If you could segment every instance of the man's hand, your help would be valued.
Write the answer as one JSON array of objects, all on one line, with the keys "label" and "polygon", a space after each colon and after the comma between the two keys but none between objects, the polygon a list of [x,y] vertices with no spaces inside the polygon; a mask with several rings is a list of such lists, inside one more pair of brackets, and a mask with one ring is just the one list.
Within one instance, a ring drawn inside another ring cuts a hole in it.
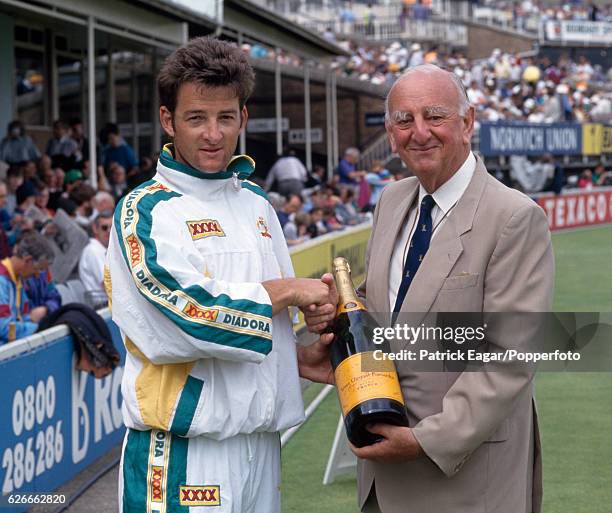
[{"label": "man's hand", "polygon": [[[266,290],[270,298],[272,305],[273,316],[290,306],[295,306],[304,308],[311,307],[315,308],[319,305],[323,305],[331,302],[333,298],[330,289],[329,281],[303,278],[287,278],[283,279],[276,279],[263,282],[262,285]],[[335,294],[335,286],[333,290]]]},{"label": "man's hand", "polygon": [[379,442],[369,446],[358,448],[350,444],[350,448],[356,456],[360,458],[383,462],[400,462],[418,459],[426,455],[413,434],[411,429],[407,427],[397,426],[386,424],[374,424],[366,428],[371,432],[380,435],[385,438]]},{"label": "man's hand", "polygon": [[299,374],[302,378],[321,383],[335,384],[334,374],[332,368],[330,358],[330,349],[329,347],[334,337],[332,333],[322,334],[317,341],[308,346],[297,346]]},{"label": "man's hand", "polygon": [[46,314],[47,316],[47,307],[45,306],[40,306],[31,310],[30,315],[30,319],[32,322],[39,323]]},{"label": "man's hand", "polygon": [[329,302],[318,305],[312,304],[301,308],[307,327],[310,332],[320,334],[327,328],[335,316],[338,299],[338,295],[332,274],[327,273],[322,276],[321,281],[329,285]]},{"label": "man's hand", "polygon": [[[291,305],[303,308],[311,306],[323,305],[331,302],[331,293],[329,281],[303,278],[293,278],[293,297],[291,301]],[[331,284],[333,287],[333,278]],[[335,291],[335,286],[333,290]]]}]

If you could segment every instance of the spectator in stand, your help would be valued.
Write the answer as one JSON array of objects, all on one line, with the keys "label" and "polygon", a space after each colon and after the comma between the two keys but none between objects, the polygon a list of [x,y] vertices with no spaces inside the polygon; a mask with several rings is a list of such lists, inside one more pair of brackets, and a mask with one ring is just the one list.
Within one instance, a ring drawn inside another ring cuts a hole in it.
[{"label": "spectator in stand", "polygon": [[[345,228],[344,227],[339,220],[335,217],[335,206],[331,206],[333,207],[328,207],[324,208],[324,219],[323,217],[324,224],[328,231],[328,232],[341,230]],[[339,197],[335,197],[336,205],[339,200]]]},{"label": "spectator in stand", "polygon": [[424,56],[423,51],[419,43],[413,43],[411,46],[411,53],[409,59],[408,67],[411,68],[423,64],[424,60]]},{"label": "spectator in stand", "polygon": [[335,218],[343,225],[351,226],[362,222],[362,219],[357,211],[354,201],[355,199],[355,191],[351,188],[345,188],[341,190],[340,195],[334,209]]},{"label": "spectator in stand", "polygon": [[327,173],[325,167],[318,164],[314,166],[313,172],[309,176],[307,181],[304,186],[307,187],[303,190],[303,194],[308,195],[312,194],[314,191],[319,189],[322,185],[326,183],[327,177]]},{"label": "spectator in stand", "polygon": [[359,150],[354,147],[350,147],[345,150],[343,158],[340,161],[337,170],[337,175],[338,173],[340,183],[354,186],[358,185],[361,179],[365,174],[365,171],[357,170],[356,166],[359,160],[360,154]]},{"label": "spectator in stand", "polygon": [[27,296],[30,302],[30,308],[35,308],[42,307],[46,308],[46,315],[50,314],[59,309],[63,303],[60,295],[52,278],[50,270],[48,268],[33,275],[25,280],[24,285]]},{"label": "spectator in stand", "polygon": [[69,199],[76,204],[75,217],[76,222],[84,229],[88,229],[90,225],[90,219],[93,209],[92,204],[92,200],[97,192],[88,183],[81,183],[70,192]]},{"label": "spectator in stand", "polygon": [[599,21],[598,12],[599,14],[599,9],[598,7],[593,0],[588,0],[587,9],[588,20],[591,21]]},{"label": "spectator in stand", "polygon": [[7,134],[0,143],[0,160],[10,164],[15,164],[29,160],[36,161],[41,157],[40,153],[34,144],[31,138],[25,134],[25,130],[20,120],[14,120],[9,123],[7,129]]},{"label": "spectator in stand", "polygon": [[[5,226],[6,222],[10,220],[10,217],[6,217],[3,215],[1,220],[2,222],[0,225],[0,259],[3,259],[11,255],[11,250],[7,234],[5,230]],[[7,188],[4,182],[0,181],[0,212],[4,213],[6,212],[5,208],[7,200]]]},{"label": "spectator in stand", "polygon": [[15,209],[15,214],[24,214],[30,207],[35,205],[35,201],[36,197],[38,191],[36,185],[31,181],[26,181],[16,190],[16,196],[17,206]]},{"label": "spectator in stand", "polygon": [[283,229],[283,231],[286,241],[289,246],[299,244],[309,239],[307,229],[310,223],[310,216],[302,211],[295,214],[294,218],[286,223]]},{"label": "spectator in stand", "polygon": [[111,194],[105,191],[98,191],[93,198],[91,202],[93,209],[92,215],[90,218],[91,222],[97,217],[99,213],[106,211],[114,212],[115,207],[115,203],[114,199]]},{"label": "spectator in stand", "polygon": [[291,194],[301,194],[308,179],[308,172],[303,164],[297,157],[294,150],[287,148],[283,156],[278,159],[269,171],[266,179],[264,187],[266,191],[270,191],[274,182],[276,182],[276,186],[279,193],[284,196]]},{"label": "spectator in stand", "polygon": [[75,142],[77,146],[77,162],[84,162],[89,161],[89,139],[85,136],[83,124],[81,118],[74,118],[70,120],[70,133],[71,137]]},{"label": "spectator in stand", "polygon": [[25,210],[24,215],[34,221],[34,226],[39,232],[41,227],[52,220],[55,212],[49,210],[47,207],[49,199],[49,188],[43,183],[39,183],[36,189],[36,192],[34,198],[34,203]]},{"label": "spectator in stand", "polygon": [[7,199],[5,208],[9,215],[12,216],[17,206],[16,192],[19,187],[24,183],[23,172],[22,168],[17,165],[12,165],[7,172]]},{"label": "spectator in stand", "polygon": [[382,192],[382,190],[385,186],[394,181],[393,175],[386,169],[381,161],[375,161],[371,171],[367,174],[365,179],[371,188],[371,192],[368,205],[364,211],[373,212]]},{"label": "spectator in stand", "polygon": [[410,17],[410,10],[408,6],[409,5],[403,4],[399,15],[399,24],[402,32],[406,32],[406,23],[407,21]]},{"label": "spectator in stand", "polygon": [[64,179],[64,190],[63,197],[68,198],[71,192],[75,189],[79,187],[83,182],[83,175],[81,171],[77,169],[72,169],[65,174]]},{"label": "spectator in stand", "polygon": [[127,178],[125,168],[121,165],[113,161],[110,168],[110,191],[117,202],[128,192]]},{"label": "spectator in stand", "polygon": [[112,211],[105,211],[100,213],[92,223],[93,238],[90,238],[89,244],[84,249],[79,262],[78,270],[79,278],[82,282],[87,292],[104,294],[104,268],[106,253],[108,247],[113,214]]},{"label": "spectator in stand", "polygon": [[585,169],[581,174],[577,184],[577,187],[583,189],[593,189],[592,172],[590,169]]},{"label": "spectator in stand", "polygon": [[328,232],[329,231],[324,221],[325,213],[324,209],[319,207],[314,207],[310,212],[310,223],[307,228],[307,232],[310,238],[315,238]]},{"label": "spectator in stand", "polygon": [[28,336],[35,332],[41,319],[48,313],[46,306],[40,306],[30,309],[30,303],[23,285],[24,280],[33,275],[47,270],[54,257],[53,251],[45,237],[35,232],[30,232],[23,235],[14,248],[13,255],[4,259],[0,263],[0,343],[4,343]]},{"label": "spectator in stand", "polygon": [[604,164],[600,162],[595,168],[592,177],[592,181],[593,185],[598,186],[602,186],[607,177],[607,172],[606,172]]},{"label": "spectator in stand", "polygon": [[302,207],[302,199],[300,195],[294,194],[290,194],[281,209],[277,211],[277,215],[281,226],[283,229],[285,225]]},{"label": "spectator in stand", "polygon": [[36,163],[33,161],[26,161],[20,164],[23,171],[24,181],[31,181],[36,184],[39,180],[38,178],[37,167]]},{"label": "spectator in stand", "polygon": [[49,139],[46,150],[46,154],[52,159],[53,167],[60,167],[64,169],[70,169],[75,165],[80,156],[77,143],[70,135],[69,127],[63,120],[56,120],[53,124],[53,136]]},{"label": "spectator in stand", "polygon": [[412,7],[412,18],[415,20],[419,20],[423,21],[428,19],[430,15],[430,10],[428,6],[424,5],[423,0],[417,0]]},{"label": "spectator in stand", "polygon": [[120,136],[120,132],[118,126],[113,123],[109,123],[103,130],[107,139],[107,144],[102,151],[102,165],[109,176],[112,163],[116,163],[123,167],[126,175],[136,174],[138,172],[137,163],[134,152],[130,145]]}]

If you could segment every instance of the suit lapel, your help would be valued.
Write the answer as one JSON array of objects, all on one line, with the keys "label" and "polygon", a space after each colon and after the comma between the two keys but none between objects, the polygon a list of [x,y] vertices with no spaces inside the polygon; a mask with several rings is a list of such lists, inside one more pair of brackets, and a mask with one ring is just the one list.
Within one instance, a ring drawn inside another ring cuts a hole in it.
[{"label": "suit lapel", "polygon": [[[405,190],[400,193],[399,203],[396,207],[388,209],[384,218],[378,219],[377,230],[382,230],[383,235],[373,241],[377,246],[372,250],[375,257],[371,258],[370,266],[374,265],[374,269],[379,266],[382,271],[382,277],[374,271],[371,275],[377,277],[372,287],[368,286],[368,292],[373,289],[376,297],[369,299],[368,304],[374,305],[380,305],[380,311],[389,311],[389,281],[390,263],[396,241],[405,223],[409,209],[418,193],[419,182],[413,179],[407,180]],[[378,306],[374,309],[379,310]]]},{"label": "suit lapel", "polygon": [[451,212],[432,241],[429,249],[410,287],[401,308],[401,312],[429,312],[444,282],[463,251],[461,236],[471,230],[477,207],[483,192],[488,174],[482,162],[478,159],[475,172],[465,192]]}]

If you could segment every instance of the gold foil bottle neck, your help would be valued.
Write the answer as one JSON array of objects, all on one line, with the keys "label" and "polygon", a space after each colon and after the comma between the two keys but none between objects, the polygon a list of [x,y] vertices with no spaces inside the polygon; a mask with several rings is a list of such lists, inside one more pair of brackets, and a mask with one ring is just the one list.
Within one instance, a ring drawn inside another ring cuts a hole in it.
[{"label": "gold foil bottle neck", "polygon": [[349,275],[351,271],[350,266],[346,258],[342,257],[337,257],[333,259],[332,268],[333,273],[335,274],[340,271],[345,271],[349,273]]}]

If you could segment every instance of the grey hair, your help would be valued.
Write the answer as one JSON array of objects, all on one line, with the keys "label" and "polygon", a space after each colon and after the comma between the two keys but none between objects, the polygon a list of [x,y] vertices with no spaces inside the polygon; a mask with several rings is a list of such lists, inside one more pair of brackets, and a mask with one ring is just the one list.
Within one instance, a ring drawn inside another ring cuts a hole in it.
[{"label": "grey hair", "polygon": [[37,232],[26,232],[17,243],[12,254],[20,258],[31,256],[34,262],[38,263],[45,260],[50,264],[53,262],[55,255],[52,247],[45,237]]},{"label": "grey hair", "polygon": [[94,206],[105,200],[112,202],[113,206],[115,204],[115,200],[111,194],[105,191],[98,191],[95,195],[92,200],[92,202]]},{"label": "grey hair", "polygon": [[390,120],[389,105],[389,96],[394,86],[401,80],[408,75],[414,72],[422,72],[428,74],[436,73],[441,71],[449,74],[450,78],[458,93],[459,101],[459,115],[462,117],[466,115],[471,105],[469,101],[466,89],[460,77],[454,73],[443,69],[433,64],[423,64],[411,68],[405,71],[396,81],[387,94],[384,101],[385,115],[385,120]]},{"label": "grey hair", "polygon": [[360,150],[354,147],[349,147],[345,150],[344,154],[345,156],[349,155],[350,156],[359,157],[360,155]]}]

